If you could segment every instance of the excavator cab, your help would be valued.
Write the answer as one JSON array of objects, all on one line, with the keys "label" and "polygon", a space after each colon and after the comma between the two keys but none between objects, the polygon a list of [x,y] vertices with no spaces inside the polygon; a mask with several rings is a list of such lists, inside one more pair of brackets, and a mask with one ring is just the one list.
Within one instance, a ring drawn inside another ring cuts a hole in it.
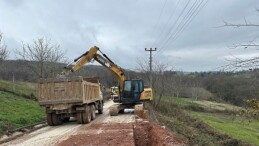
[{"label": "excavator cab", "polygon": [[137,104],[141,102],[140,99],[141,94],[144,90],[144,85],[143,80],[125,80],[124,82],[124,86],[123,86],[124,88],[122,92],[122,96],[121,101],[122,104]]}]

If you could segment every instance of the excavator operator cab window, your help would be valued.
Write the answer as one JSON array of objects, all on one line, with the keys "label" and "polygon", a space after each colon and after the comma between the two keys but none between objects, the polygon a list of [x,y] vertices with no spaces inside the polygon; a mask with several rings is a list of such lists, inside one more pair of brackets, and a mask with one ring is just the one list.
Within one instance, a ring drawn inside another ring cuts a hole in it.
[{"label": "excavator operator cab window", "polygon": [[132,88],[134,92],[140,92],[139,89],[139,83],[134,81],[133,86]]},{"label": "excavator operator cab window", "polygon": [[126,91],[130,92],[131,90],[131,81],[125,81],[124,84],[124,91]]},{"label": "excavator operator cab window", "polygon": [[138,100],[140,95],[144,90],[144,85],[142,80],[128,80],[124,81],[124,87],[123,94],[123,98],[127,98],[133,100],[131,99]]}]

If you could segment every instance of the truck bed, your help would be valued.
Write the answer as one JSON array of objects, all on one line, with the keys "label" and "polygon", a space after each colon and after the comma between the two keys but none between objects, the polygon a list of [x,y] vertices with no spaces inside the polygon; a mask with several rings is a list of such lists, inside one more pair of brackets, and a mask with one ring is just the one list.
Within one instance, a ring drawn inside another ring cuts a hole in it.
[{"label": "truck bed", "polygon": [[90,103],[100,99],[101,98],[100,93],[100,89],[99,83],[95,83],[86,81],[84,78],[79,76],[79,77],[66,78],[60,79],[49,79],[41,80],[39,83],[39,96],[38,100],[40,105],[61,104],[67,104],[65,103],[74,104],[81,104]]}]

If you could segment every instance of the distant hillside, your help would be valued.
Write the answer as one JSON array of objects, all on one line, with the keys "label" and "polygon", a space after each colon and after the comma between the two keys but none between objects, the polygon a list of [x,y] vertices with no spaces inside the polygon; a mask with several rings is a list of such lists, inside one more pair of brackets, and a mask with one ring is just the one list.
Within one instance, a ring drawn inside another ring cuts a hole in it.
[{"label": "distant hillside", "polygon": [[[155,96],[159,95],[168,96],[178,96],[182,97],[199,99],[216,100],[218,101],[223,100],[236,105],[240,105],[244,106],[247,99],[255,98],[259,99],[259,74],[259,70],[254,70],[234,72],[193,72],[187,73],[168,70],[161,71],[154,71],[153,76],[153,87]],[[25,61],[21,60],[8,60],[1,64],[0,73],[0,79],[12,81],[14,76],[15,81],[35,82],[36,83],[39,79],[30,69],[25,66]],[[89,64],[71,75],[79,75],[85,77],[99,77],[101,84],[106,87],[110,87],[118,84],[117,80],[114,74],[104,67],[103,66],[91,65]],[[125,75],[127,79],[143,79],[145,84],[149,86],[149,73],[133,72],[135,71],[124,70]],[[63,68],[67,64],[60,64],[62,63],[56,65],[58,70],[53,71],[50,76],[54,77],[61,72]],[[36,65],[40,63],[33,62],[29,62]]]},{"label": "distant hillside", "polygon": [[[24,60],[5,60],[2,65],[1,63],[0,74],[0,79],[8,80],[13,81],[13,76],[16,81],[37,82],[39,80],[38,79],[35,75],[26,65]],[[88,64],[90,65],[85,66],[73,74],[74,75],[78,75],[86,77],[99,77],[102,84],[109,87],[117,84],[117,80],[114,74],[104,67],[102,66],[96,65],[92,65]],[[128,78],[133,78],[137,77],[139,73],[134,72],[125,70],[125,73]],[[66,64],[58,63],[59,68],[59,72],[58,70],[57,73],[61,72],[63,68]],[[52,75],[56,77],[56,74]]]}]

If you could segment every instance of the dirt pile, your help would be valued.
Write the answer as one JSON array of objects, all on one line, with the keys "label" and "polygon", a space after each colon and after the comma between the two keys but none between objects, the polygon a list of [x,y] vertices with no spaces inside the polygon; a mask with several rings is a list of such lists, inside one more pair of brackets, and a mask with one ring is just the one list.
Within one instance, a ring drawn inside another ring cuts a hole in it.
[{"label": "dirt pile", "polygon": [[179,139],[157,123],[141,122],[142,123],[138,123],[134,124],[134,133],[135,145],[138,146],[182,146],[184,145]]},{"label": "dirt pile", "polygon": [[137,119],[141,119],[143,121],[144,120],[148,120],[149,118],[148,114],[149,116],[148,110],[145,110],[143,104],[139,104],[141,105],[135,105],[134,111],[136,118]]}]

